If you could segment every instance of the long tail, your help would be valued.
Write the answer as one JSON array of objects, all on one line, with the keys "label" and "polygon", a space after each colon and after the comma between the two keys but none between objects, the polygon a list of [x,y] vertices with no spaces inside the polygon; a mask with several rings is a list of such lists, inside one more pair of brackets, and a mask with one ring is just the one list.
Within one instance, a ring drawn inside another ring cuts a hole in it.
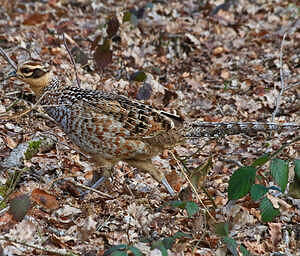
[{"label": "long tail", "polygon": [[185,128],[185,134],[184,136],[189,138],[209,137],[211,138],[222,137],[226,135],[245,134],[251,134],[256,133],[259,131],[265,132],[272,131],[276,131],[280,132],[283,130],[290,130],[295,131],[300,130],[300,125],[291,123],[285,123],[281,124],[271,123],[247,122],[208,122],[194,121],[196,122],[186,123]]}]

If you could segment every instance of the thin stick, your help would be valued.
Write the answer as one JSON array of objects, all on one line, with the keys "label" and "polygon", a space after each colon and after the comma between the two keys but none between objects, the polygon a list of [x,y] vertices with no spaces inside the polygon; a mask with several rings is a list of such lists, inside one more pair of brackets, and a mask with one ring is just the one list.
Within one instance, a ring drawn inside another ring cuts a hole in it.
[{"label": "thin stick", "polygon": [[0,50],[1,54],[9,64],[13,67],[16,72],[17,70],[17,66],[15,62],[6,54],[4,50],[0,47]]},{"label": "thin stick", "polygon": [[220,159],[219,157],[220,161],[224,161],[224,162],[236,164],[238,167],[244,167],[244,166],[240,161],[232,159],[228,159],[224,158],[221,157]]},{"label": "thin stick", "polygon": [[170,152],[172,156],[175,160],[181,171],[185,178],[188,182],[196,196],[198,200],[205,209],[210,217],[211,217],[214,222],[217,222],[215,218],[212,215],[209,210],[203,202],[200,197],[196,189],[193,185],[192,183],[183,169],[182,166],[179,161],[176,157],[173,152]]},{"label": "thin stick", "polygon": [[[42,95],[35,104],[28,109],[24,111],[20,114],[15,115],[10,117],[11,116],[4,116],[5,119],[6,118],[11,120],[12,119],[14,119],[19,118],[25,115],[33,110],[38,106],[39,106],[39,104],[41,101],[45,96],[46,95],[50,92],[48,91],[42,94]],[[4,117],[1,114],[0,117],[2,118]]]},{"label": "thin stick", "polygon": [[77,71],[75,62],[71,53],[69,49],[66,41],[65,35],[63,32],[63,39],[64,45],[70,57],[70,59],[73,65],[75,73],[76,80],[77,82],[77,86],[80,87],[80,82]]},{"label": "thin stick", "polygon": [[72,256],[79,255],[72,252],[62,249],[57,249],[47,248],[31,244],[25,243],[27,242],[18,241],[14,239],[10,238],[6,236],[0,238],[0,240],[3,240],[8,241],[13,243],[18,244],[31,248],[42,251],[43,252],[51,254],[65,256],[69,256],[74,255]]},{"label": "thin stick", "polygon": [[281,88],[280,92],[277,97],[275,101],[276,102],[276,106],[274,111],[272,115],[272,122],[274,122],[274,119],[279,109],[280,104],[280,100],[283,93],[285,89],[285,83],[284,79],[283,64],[282,58],[283,52],[283,47],[286,35],[286,32],[283,36],[282,43],[281,41],[280,58],[280,72],[281,84]]},{"label": "thin stick", "polygon": [[94,192],[102,196],[112,199],[115,199],[112,196],[106,193],[100,191],[93,188],[79,183],[74,181],[69,181],[76,186],[83,188],[87,190],[93,191]]},{"label": "thin stick", "polygon": [[296,87],[300,86],[300,81],[299,81],[297,82],[296,82],[293,84],[287,87],[285,87],[285,91],[286,91],[295,87]]}]

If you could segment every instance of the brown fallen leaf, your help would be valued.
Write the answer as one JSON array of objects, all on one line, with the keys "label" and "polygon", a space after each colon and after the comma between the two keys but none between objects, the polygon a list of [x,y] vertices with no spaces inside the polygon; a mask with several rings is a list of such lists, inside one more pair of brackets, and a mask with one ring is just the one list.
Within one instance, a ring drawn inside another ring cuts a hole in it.
[{"label": "brown fallen leaf", "polygon": [[281,233],[282,228],[282,224],[280,223],[268,223],[269,227],[269,231],[271,238],[272,244],[275,248],[280,241],[281,241],[282,237],[282,231]]},{"label": "brown fallen leaf", "polygon": [[97,69],[97,70],[101,71],[107,66],[112,63],[112,52],[110,49],[110,40],[106,39],[103,43],[102,45],[98,45],[95,50],[94,55],[94,62]]},{"label": "brown fallen leaf", "polygon": [[24,20],[23,24],[26,25],[36,25],[41,23],[47,20],[49,16],[49,14],[47,13],[41,14],[43,13],[34,13],[30,15]]},{"label": "brown fallen leaf", "polygon": [[17,146],[17,142],[9,136],[8,136],[4,139],[6,139],[7,146],[11,149],[13,149]]},{"label": "brown fallen leaf", "polygon": [[32,192],[31,197],[33,201],[42,206],[51,210],[57,209],[59,206],[55,196],[51,195],[45,191],[40,189],[34,189]]}]

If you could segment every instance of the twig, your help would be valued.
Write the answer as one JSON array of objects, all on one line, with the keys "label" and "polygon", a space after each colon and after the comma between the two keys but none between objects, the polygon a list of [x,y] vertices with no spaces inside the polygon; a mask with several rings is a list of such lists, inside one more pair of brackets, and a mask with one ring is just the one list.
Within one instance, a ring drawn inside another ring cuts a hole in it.
[{"label": "twig", "polygon": [[221,157],[220,159],[219,157],[220,161],[224,161],[224,162],[236,164],[238,167],[243,167],[244,166],[240,161],[232,159],[228,159],[224,158]]},{"label": "twig", "polygon": [[10,117],[8,116],[1,116],[2,119],[3,117],[11,120],[12,119],[20,118],[21,117],[25,115],[30,112],[38,106],[41,101],[45,96],[46,95],[50,92],[47,91],[42,94],[42,95],[35,104],[28,109],[24,111],[20,114],[14,115]]},{"label": "twig", "polygon": [[300,81],[296,82],[293,84],[287,87],[285,87],[284,91],[286,91],[295,87],[300,86]]},{"label": "twig", "polygon": [[70,59],[74,68],[76,80],[77,81],[77,85],[80,89],[80,82],[77,71],[76,65],[73,57],[69,49],[66,41],[65,35],[63,32],[63,39],[64,45],[70,57]]},{"label": "twig", "polygon": [[87,190],[93,191],[94,192],[105,197],[112,199],[115,199],[110,195],[95,189],[91,187],[87,186],[84,185],[74,181],[69,181],[76,186],[83,188]]},{"label": "twig", "polygon": [[284,142],[280,148],[270,155],[270,159],[272,159],[280,153],[285,147],[289,146],[295,142],[300,141],[300,136],[296,137],[292,140],[289,142],[285,143]]},{"label": "twig", "polygon": [[281,41],[280,58],[280,72],[281,84],[281,88],[280,92],[277,97],[275,101],[276,102],[276,106],[274,112],[272,114],[272,122],[274,122],[275,117],[279,109],[280,104],[280,100],[283,93],[285,89],[285,83],[284,79],[283,64],[282,58],[283,52],[283,47],[286,35],[286,32],[283,36],[282,43]]},{"label": "twig", "polygon": [[[0,216],[3,216],[10,208],[10,206],[7,206],[7,207],[0,210]],[[2,203],[2,198],[1,201]]]},{"label": "twig", "polygon": [[17,70],[17,66],[15,62],[8,56],[4,50],[0,47],[0,50],[1,54],[9,64],[13,67],[16,72]]},{"label": "twig", "polygon": [[179,161],[176,157],[172,151],[171,153],[172,157],[174,158],[181,171],[185,178],[188,182],[196,196],[198,200],[205,209],[210,217],[211,217],[214,222],[218,222],[216,220],[210,212],[209,210],[203,202],[200,197],[196,189],[192,183],[183,169]]},{"label": "twig", "polygon": [[6,236],[2,237],[0,239],[1,240],[7,241],[18,244],[31,248],[39,250],[44,252],[48,254],[48,253],[51,254],[65,256],[75,256],[79,254],[75,254],[72,252],[66,252],[66,250],[56,249],[47,249],[44,247],[39,246],[31,244],[29,244],[25,242],[18,241],[14,239],[10,238]]}]

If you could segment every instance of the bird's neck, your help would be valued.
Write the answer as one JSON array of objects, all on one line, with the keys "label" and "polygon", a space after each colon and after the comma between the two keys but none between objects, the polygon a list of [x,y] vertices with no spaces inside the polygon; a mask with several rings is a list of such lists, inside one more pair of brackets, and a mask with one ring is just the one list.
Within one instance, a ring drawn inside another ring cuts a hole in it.
[{"label": "bird's neck", "polygon": [[35,93],[38,97],[40,97],[45,93],[48,91],[54,91],[58,89],[61,85],[61,81],[56,76],[52,76],[50,77],[49,77],[45,86],[38,88],[37,87],[37,91],[34,91],[34,88],[32,88]]}]

